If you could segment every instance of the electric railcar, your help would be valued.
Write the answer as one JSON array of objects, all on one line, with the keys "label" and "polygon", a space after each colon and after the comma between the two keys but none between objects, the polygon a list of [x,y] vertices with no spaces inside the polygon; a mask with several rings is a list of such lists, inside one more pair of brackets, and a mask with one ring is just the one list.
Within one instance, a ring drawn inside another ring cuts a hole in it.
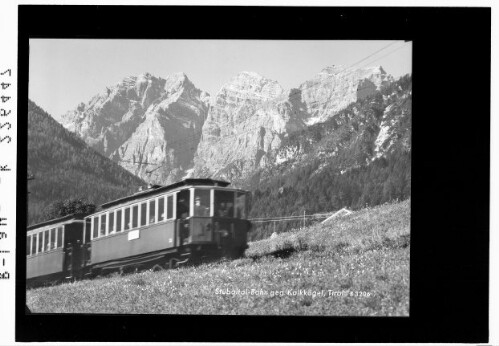
[{"label": "electric railcar", "polygon": [[27,278],[28,282],[40,282],[66,278],[78,278],[106,273],[110,271],[126,272],[149,268],[172,268],[185,263],[198,263],[210,259],[224,256],[234,258],[242,256],[247,246],[247,234],[251,228],[251,224],[247,219],[247,191],[228,187],[229,183],[210,179],[187,179],[168,186],[153,185],[133,195],[103,204],[100,211],[89,215],[73,215],[32,226],[28,228],[28,241]]},{"label": "electric railcar", "polygon": [[81,253],[83,238],[83,225],[85,214],[75,214],[51,220],[28,227],[26,252],[27,254],[27,283],[29,287],[47,282],[56,282],[66,278],[74,277],[81,272],[82,268]]}]

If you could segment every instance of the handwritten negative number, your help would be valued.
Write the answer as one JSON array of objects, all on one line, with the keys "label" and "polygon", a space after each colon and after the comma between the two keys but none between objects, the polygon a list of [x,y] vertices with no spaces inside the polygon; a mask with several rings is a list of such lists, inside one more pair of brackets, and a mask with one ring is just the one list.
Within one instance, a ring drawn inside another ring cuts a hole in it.
[{"label": "handwritten negative number", "polygon": [[[6,130],[10,130],[12,126],[10,122],[3,122],[5,123],[0,123],[0,130],[4,129],[6,126]],[[11,136],[3,136],[3,138],[0,134],[0,143],[7,142],[5,143],[10,143],[12,140]],[[12,110],[7,110],[2,108],[1,110],[0,108],[0,116],[4,117],[10,114]],[[12,83],[6,83],[8,82],[1,81],[0,85],[2,90],[4,90],[10,87]],[[0,98],[2,103],[4,103],[8,102],[11,98],[10,96],[1,95]],[[11,78],[11,69],[8,69],[0,73],[1,77],[7,75]]]},{"label": "handwritten negative number", "polygon": [[8,130],[12,129],[11,128],[11,126],[10,122],[7,122],[5,123],[1,125],[0,124],[0,129],[4,129],[2,128],[8,125]]},{"label": "handwritten negative number", "polygon": [[6,136],[2,138],[0,138],[0,142],[1,144],[4,140],[8,139],[8,142],[6,143],[10,143],[11,142],[11,138],[10,136]]}]

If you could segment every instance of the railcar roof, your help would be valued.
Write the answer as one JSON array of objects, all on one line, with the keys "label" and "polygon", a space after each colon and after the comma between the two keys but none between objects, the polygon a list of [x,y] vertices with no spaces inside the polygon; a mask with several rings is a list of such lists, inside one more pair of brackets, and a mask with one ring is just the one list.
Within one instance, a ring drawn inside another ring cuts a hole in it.
[{"label": "railcar roof", "polygon": [[83,220],[84,217],[88,215],[88,213],[77,213],[73,214],[62,217],[55,219],[48,220],[40,223],[31,225],[27,227],[28,231],[46,226],[53,224],[60,223],[66,221],[70,221],[74,219],[79,220]]},{"label": "railcar roof", "polygon": [[165,186],[154,185],[150,188],[132,195],[115,200],[102,204],[102,209],[106,209],[111,207],[125,202],[150,196],[163,192],[173,190],[180,187],[187,186],[215,186],[226,187],[231,184],[225,181],[209,179],[197,179],[189,178],[173,184]]}]

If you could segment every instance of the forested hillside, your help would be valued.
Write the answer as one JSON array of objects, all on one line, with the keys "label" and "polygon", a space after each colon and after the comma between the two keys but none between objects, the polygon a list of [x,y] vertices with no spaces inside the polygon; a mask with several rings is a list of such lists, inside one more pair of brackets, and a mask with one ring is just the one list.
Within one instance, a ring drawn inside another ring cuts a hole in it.
[{"label": "forested hillside", "polygon": [[33,175],[35,179],[28,182],[28,224],[44,221],[44,213],[49,205],[55,202],[75,198],[83,198],[92,203],[98,204],[136,192],[138,187],[145,184],[143,181],[87,146],[77,135],[68,131],[32,101],[28,101],[28,173]]},{"label": "forested hillside", "polygon": [[[375,94],[365,99],[351,104],[326,122],[314,125],[290,136],[283,141],[278,157],[282,157],[282,163],[269,169],[260,171],[248,185],[253,192],[250,215],[252,218],[296,215],[335,211],[344,207],[358,209],[367,206],[373,206],[397,199],[402,200],[411,196],[412,81],[410,76],[406,76]],[[260,224],[251,235],[254,240],[269,236],[274,230],[274,224]],[[275,226],[277,232],[289,229],[290,224],[280,223]],[[387,123],[391,127],[387,130],[382,130]]]}]

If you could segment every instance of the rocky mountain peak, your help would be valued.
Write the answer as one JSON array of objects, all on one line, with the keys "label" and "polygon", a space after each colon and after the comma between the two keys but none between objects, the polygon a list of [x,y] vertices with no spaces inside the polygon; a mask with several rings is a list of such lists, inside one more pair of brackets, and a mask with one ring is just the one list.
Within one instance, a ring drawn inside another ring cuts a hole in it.
[{"label": "rocky mountain peak", "polygon": [[268,79],[256,72],[250,71],[242,71],[233,78],[236,79],[255,80],[263,80]]},{"label": "rocky mountain peak", "polygon": [[252,171],[269,163],[268,153],[279,147],[282,137],[286,136],[288,132],[301,129],[304,125],[293,105],[286,101],[288,95],[277,81],[272,80],[254,72],[243,71],[239,73],[223,86],[215,97],[203,127],[203,134],[197,149],[194,161],[194,176],[209,176],[214,173],[223,178],[231,180],[236,177],[249,175]]},{"label": "rocky mountain peak", "polygon": [[323,69],[313,78],[302,83],[299,88],[302,90],[302,100],[307,106],[307,113],[311,115],[306,122],[309,125],[324,121],[351,103],[364,98],[376,92],[383,86],[393,82],[393,77],[385,72],[385,70],[380,66],[356,68],[339,65],[332,65]]},{"label": "rocky mountain peak", "polygon": [[116,87],[127,88],[139,88],[151,84],[156,84],[160,85],[164,83],[164,79],[156,77],[147,72],[146,72],[136,76],[131,75],[126,77],[121,81],[116,84]]},{"label": "rocky mountain peak", "polygon": [[192,85],[193,87],[193,84],[189,79],[185,73],[181,72],[178,72],[171,74],[166,77],[166,82],[165,89],[169,89],[171,85],[182,85],[180,86],[188,85]]},{"label": "rocky mountain peak", "polygon": [[380,74],[387,74],[386,72],[381,65],[374,67],[373,69],[377,70]]},{"label": "rocky mountain peak", "polygon": [[319,72],[320,76],[322,74],[332,75],[330,74],[337,74],[345,70],[347,67],[343,65],[332,65],[324,68]]},{"label": "rocky mountain peak", "polygon": [[208,93],[197,88],[194,84],[188,77],[185,73],[181,72],[177,72],[167,76],[165,81],[164,88],[167,97],[171,99],[174,96],[188,98],[197,98],[199,99],[208,106],[210,97]]},{"label": "rocky mountain peak", "polygon": [[385,75],[387,74],[381,65],[376,66],[362,67],[351,67],[343,65],[332,65],[324,68],[318,73],[318,77],[331,77],[341,75],[347,75],[354,74],[352,75],[366,74],[370,74],[368,73],[375,74]]},{"label": "rocky mountain peak", "polygon": [[[136,76],[129,76],[94,97],[87,103],[81,104],[61,118],[66,128],[78,134],[92,147],[101,153],[117,162],[129,171],[149,181],[165,183],[177,180],[179,172],[191,162],[208,110],[208,94],[196,88],[186,75],[181,72],[172,74],[163,79],[146,72]],[[193,139],[194,144],[187,149],[181,147],[185,138]]]},{"label": "rocky mountain peak", "polygon": [[214,103],[218,103],[221,98],[227,101],[239,102],[240,100],[247,99],[262,101],[270,100],[279,96],[283,93],[284,90],[277,81],[266,78],[255,72],[242,71],[234,77],[227,83],[222,86]]}]

